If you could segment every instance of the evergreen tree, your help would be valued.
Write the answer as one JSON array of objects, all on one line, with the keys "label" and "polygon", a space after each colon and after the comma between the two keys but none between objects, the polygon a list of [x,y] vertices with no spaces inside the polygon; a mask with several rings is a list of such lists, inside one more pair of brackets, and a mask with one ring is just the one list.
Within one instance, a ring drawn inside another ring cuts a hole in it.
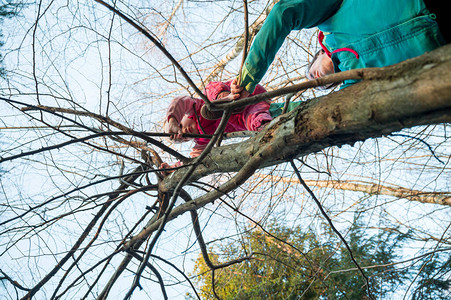
[{"label": "evergreen tree", "polygon": [[[333,232],[327,231],[321,238],[315,235],[313,230],[302,231],[300,227],[293,229],[274,224],[270,228],[271,236],[260,231],[250,231],[247,235],[247,240],[243,244],[231,243],[218,249],[211,249],[210,259],[216,264],[231,260],[252,252],[254,255],[252,259],[215,271],[215,292],[222,299],[299,299],[300,295],[302,299],[366,299],[367,295],[366,281],[351,260],[348,252],[343,245],[338,247],[339,243]],[[405,237],[399,235],[395,238],[393,233],[382,232],[372,237],[366,237],[357,225],[352,227],[347,239],[355,257],[359,257],[359,266],[379,266],[393,263],[397,258],[396,251],[401,245]],[[405,278],[407,270],[395,270],[390,267],[376,267],[365,269],[365,273],[370,281],[370,287],[372,295],[379,299],[391,292]],[[214,299],[211,274],[201,255],[197,260],[194,273],[198,276],[197,281],[201,289],[201,298],[206,299]],[[321,244],[319,240],[328,240]]]}]

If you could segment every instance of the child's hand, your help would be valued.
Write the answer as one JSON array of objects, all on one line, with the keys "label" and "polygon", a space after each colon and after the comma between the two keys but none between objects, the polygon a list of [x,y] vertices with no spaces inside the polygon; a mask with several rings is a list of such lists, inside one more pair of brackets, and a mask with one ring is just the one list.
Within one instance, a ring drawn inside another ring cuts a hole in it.
[{"label": "child's hand", "polygon": [[233,93],[226,91],[228,92],[223,92],[219,94],[217,99],[214,101],[223,102],[230,102],[234,100],[239,99],[240,95],[241,94],[231,94]]},{"label": "child's hand", "polygon": [[165,130],[168,133],[172,134],[170,137],[171,140],[178,140],[182,139],[182,131],[181,127],[179,123],[174,117],[170,117],[166,127]]},{"label": "child's hand", "polygon": [[[251,94],[238,84],[237,80],[236,78],[232,80],[231,85],[231,95],[233,95],[235,100],[238,99],[249,97],[249,95]],[[238,95],[240,96],[237,96]]]}]

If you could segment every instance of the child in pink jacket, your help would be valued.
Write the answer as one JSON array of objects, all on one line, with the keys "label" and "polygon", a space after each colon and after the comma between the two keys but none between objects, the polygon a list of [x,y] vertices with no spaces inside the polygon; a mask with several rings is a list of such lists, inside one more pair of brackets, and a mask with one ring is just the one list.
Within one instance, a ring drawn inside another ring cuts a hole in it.
[{"label": "child in pink jacket", "polygon": [[[200,134],[206,134],[210,135],[214,133],[220,122],[220,118],[215,120],[208,120],[201,115],[201,109],[204,103],[203,99],[198,99],[187,96],[181,96],[173,99],[167,111],[166,116],[165,132],[172,133],[171,140],[182,142],[189,140],[182,137],[183,133]],[[232,114],[225,128],[224,132],[249,131],[258,131],[262,129],[266,123],[272,120],[269,110],[269,102],[264,101],[245,107],[242,111]],[[231,100],[233,96],[230,93],[230,87],[231,81],[226,82],[211,82],[206,86],[205,90],[207,98],[211,101],[225,98]],[[190,154],[191,157],[198,157],[210,140],[206,138],[194,138],[195,144]],[[262,86],[257,85],[255,91],[250,95],[254,95],[267,92]],[[173,165],[163,164],[162,167],[167,167],[182,166],[181,161]]]}]

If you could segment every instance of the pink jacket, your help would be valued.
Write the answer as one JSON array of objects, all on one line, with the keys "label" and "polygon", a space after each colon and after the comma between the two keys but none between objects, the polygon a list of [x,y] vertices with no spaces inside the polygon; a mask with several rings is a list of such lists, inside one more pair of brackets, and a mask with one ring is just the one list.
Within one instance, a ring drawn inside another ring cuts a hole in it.
[{"label": "pink jacket", "polygon": [[[205,134],[213,134],[220,123],[220,119],[216,120],[208,120],[202,117],[200,113],[200,109],[204,103],[203,99],[198,99],[187,96],[181,96],[173,99],[167,111],[166,118],[174,117],[179,123],[185,114],[190,118],[196,121],[199,132]],[[247,131],[258,131],[259,128],[263,121],[269,121],[273,119],[269,113],[269,103],[264,101],[259,103],[247,106],[243,111],[232,115],[226,125],[225,132]],[[214,101],[221,92],[230,91],[231,80],[227,82],[211,82],[206,86],[205,90],[207,97],[210,101]],[[196,138],[194,146],[190,155],[194,157],[198,156],[205,148],[210,139],[202,138]],[[258,85],[250,96],[266,92],[262,86]],[[197,113],[198,119],[195,113]]]}]

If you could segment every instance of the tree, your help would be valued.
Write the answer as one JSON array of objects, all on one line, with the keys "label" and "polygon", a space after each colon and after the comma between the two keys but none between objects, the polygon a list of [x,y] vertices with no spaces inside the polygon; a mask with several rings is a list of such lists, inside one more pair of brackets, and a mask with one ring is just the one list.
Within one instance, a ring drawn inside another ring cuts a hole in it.
[{"label": "tree", "polygon": [[[3,30],[8,51],[4,57],[9,73],[0,87],[2,142],[0,164],[6,172],[0,180],[0,245],[2,293],[7,298],[83,299],[90,298],[181,298],[189,291],[194,296],[197,292],[187,270],[191,270],[199,250],[214,249],[220,241],[243,241],[246,226],[257,223],[264,233],[274,218],[287,228],[318,228],[326,224],[346,249],[368,296],[376,285],[365,268],[365,255],[352,248],[350,231],[354,219],[362,223],[361,236],[370,237],[381,230],[407,235],[401,256],[393,259],[397,265],[413,269],[421,259],[449,254],[450,237],[449,226],[450,183],[449,176],[450,63],[451,53],[449,45],[395,66],[339,74],[321,80],[335,81],[347,76],[362,79],[361,83],[340,91],[319,92],[313,88],[315,82],[304,82],[304,67],[316,49],[314,29],[290,35],[263,82],[275,102],[304,100],[299,108],[276,119],[257,135],[220,140],[219,133],[211,139],[217,141],[197,160],[187,159],[190,144],[171,144],[161,132],[164,112],[173,96],[200,92],[207,79],[226,80],[236,76],[241,64],[235,59],[247,37],[251,39],[275,1],[234,2],[162,1],[111,1],[108,9],[102,1],[39,1],[23,10],[24,17],[4,24]],[[424,282],[419,269],[418,276],[403,284],[402,295],[410,299]],[[161,162],[184,160],[185,165],[170,174],[160,168]],[[216,107],[226,109],[262,99],[254,98]],[[214,273],[226,272],[226,265],[217,267],[212,255]],[[444,269],[435,279],[446,282],[448,274]],[[329,264],[328,256],[316,257],[324,265]],[[251,30],[245,35],[245,15]],[[246,261],[249,257],[243,256],[236,261]]]},{"label": "tree", "polygon": [[[202,256],[197,259],[195,272],[196,280],[200,285],[202,299],[215,299],[214,295],[221,299],[364,299],[366,295],[365,283],[350,258],[346,248],[341,246],[334,233],[326,228],[322,236],[316,236],[314,228],[285,228],[276,221],[268,226],[268,232],[253,228],[246,229],[241,243],[233,243],[225,245],[218,249],[211,249],[213,262],[217,264],[251,254],[250,259],[214,273],[214,279]],[[393,239],[397,234],[383,231],[370,238],[365,237],[363,232],[356,223],[348,232],[350,245],[354,254],[360,258],[360,263],[367,268],[367,276],[371,277],[372,295],[377,298],[383,298],[395,289],[402,281],[407,273],[407,269],[392,269],[391,264],[397,261],[402,242],[406,236]]]}]

